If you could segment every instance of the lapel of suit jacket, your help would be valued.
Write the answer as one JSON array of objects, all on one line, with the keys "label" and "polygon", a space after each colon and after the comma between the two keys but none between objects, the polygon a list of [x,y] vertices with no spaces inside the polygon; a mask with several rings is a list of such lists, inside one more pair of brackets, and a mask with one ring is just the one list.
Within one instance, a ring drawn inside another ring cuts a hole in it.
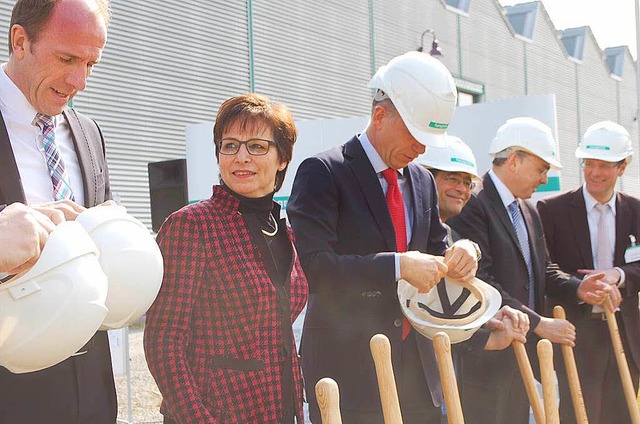
[{"label": "lapel of suit jacket", "polygon": [[[425,198],[431,196],[431,191],[427,185],[421,183],[423,178],[419,173],[422,171],[410,164],[405,168],[405,177],[407,175],[412,195],[413,217],[411,241],[408,250],[419,250],[423,251],[426,247],[426,243],[428,239],[429,226],[425,224],[428,222],[425,216],[427,212],[427,203]],[[430,206],[435,208],[435,205]]]},{"label": "lapel of suit jacket", "polygon": [[594,269],[592,249],[592,242],[590,238],[590,233],[588,224],[586,206],[582,190],[582,186],[570,193],[570,206],[569,210],[572,229],[571,233],[575,240],[574,246],[576,245],[582,262],[587,269]]},{"label": "lapel of suit jacket", "polygon": [[83,180],[84,200],[85,206],[93,205],[98,203],[96,189],[94,182],[95,178],[95,170],[92,166],[92,163],[95,167],[95,162],[91,155],[91,150],[87,136],[74,110],[70,108],[66,107],[63,111],[64,116],[69,124]]},{"label": "lapel of suit jacket", "polygon": [[368,158],[357,137],[353,137],[344,147],[345,157],[351,167],[374,218],[384,236],[390,251],[396,251],[396,244],[393,226],[384,195],[377,176]]},{"label": "lapel of suit jacket", "polygon": [[526,225],[529,242],[535,281],[540,282],[545,277],[540,274],[539,270],[544,269],[544,262],[546,261],[545,254],[546,245],[537,246],[538,236],[535,232],[534,218],[532,214],[533,208],[529,206],[525,200],[517,199],[524,220]]},{"label": "lapel of suit jacket", "polygon": [[9,204],[15,202],[25,202],[25,196],[21,181],[20,174],[15,159],[5,122],[0,112],[0,204]]},{"label": "lapel of suit jacket", "polygon": [[615,243],[614,260],[614,265],[619,266],[625,264],[624,258],[624,254],[627,247],[630,244],[629,235],[633,234],[631,226],[632,221],[631,216],[631,211],[627,202],[624,202],[621,194],[617,192],[616,199],[615,233],[616,235]]},{"label": "lapel of suit jacket", "polygon": [[488,173],[484,175],[483,184],[483,188],[490,202],[490,204],[499,220],[510,236],[513,242],[517,246],[519,246],[518,238],[508,213],[496,188]]}]

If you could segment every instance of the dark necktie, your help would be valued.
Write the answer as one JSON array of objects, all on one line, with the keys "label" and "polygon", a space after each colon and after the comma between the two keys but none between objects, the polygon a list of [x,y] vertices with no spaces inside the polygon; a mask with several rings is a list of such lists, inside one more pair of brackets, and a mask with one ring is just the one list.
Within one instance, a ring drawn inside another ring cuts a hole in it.
[{"label": "dark necktie", "polygon": [[69,199],[75,201],[69,182],[69,177],[63,162],[60,150],[55,140],[55,136],[54,125],[52,117],[41,113],[37,113],[32,123],[41,129],[42,145],[53,188],[54,200]]},{"label": "dark necktie", "polygon": [[[407,252],[407,241],[404,205],[401,191],[398,184],[398,171],[390,168],[381,172],[388,185],[386,196],[386,201],[395,231],[396,247],[397,252]],[[403,332],[402,337],[404,341],[412,328],[405,316],[403,322]]]}]

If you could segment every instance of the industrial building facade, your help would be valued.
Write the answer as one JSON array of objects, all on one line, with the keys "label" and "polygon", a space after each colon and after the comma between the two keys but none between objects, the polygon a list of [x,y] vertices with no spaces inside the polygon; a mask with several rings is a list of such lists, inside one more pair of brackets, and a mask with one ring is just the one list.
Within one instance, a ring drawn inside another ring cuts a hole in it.
[{"label": "industrial building facade", "polygon": [[[395,56],[418,47],[423,39],[428,52],[435,32],[443,55],[441,59],[455,77],[463,103],[494,101],[527,94],[556,94],[563,189],[571,189],[581,183],[579,164],[573,155],[581,134],[590,125],[605,118],[620,123],[631,133],[638,156],[637,94],[635,64],[626,46],[601,50],[588,27],[557,31],[540,1],[503,8],[497,0],[328,0],[316,2],[289,0],[164,0],[111,0],[113,16],[103,57],[90,78],[87,89],[76,97],[73,106],[95,118],[105,133],[112,188],[120,202],[149,227],[151,222],[147,168],[149,162],[185,157],[185,125],[212,120],[223,99],[249,91],[263,93],[289,105],[297,119],[335,118],[367,115],[370,109],[371,91],[365,86],[376,68]],[[640,159],[633,160],[621,182],[621,190],[640,196]],[[0,0],[0,32],[7,34],[13,0]],[[8,58],[6,43],[0,44],[0,61]]]}]

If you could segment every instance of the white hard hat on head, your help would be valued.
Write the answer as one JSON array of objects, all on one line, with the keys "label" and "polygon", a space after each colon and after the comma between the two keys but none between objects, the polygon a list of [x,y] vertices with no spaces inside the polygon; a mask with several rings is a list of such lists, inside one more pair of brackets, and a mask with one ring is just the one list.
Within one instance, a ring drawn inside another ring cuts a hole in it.
[{"label": "white hard hat on head", "polygon": [[586,131],[575,153],[576,157],[582,159],[595,159],[610,162],[617,162],[631,157],[633,153],[633,148],[629,133],[624,127],[616,123],[609,121],[601,121],[590,126]]},{"label": "white hard hat on head", "polygon": [[373,99],[380,100],[388,97],[394,105],[408,130],[417,141],[426,146],[444,146],[444,134],[449,124],[456,105],[457,91],[451,74],[441,62],[427,54],[414,51],[395,57],[386,65],[380,67],[367,86],[378,90]]},{"label": "white hard hat on head", "polygon": [[500,308],[502,301],[501,295],[494,287],[479,279],[475,278],[467,283],[463,283],[446,278],[427,293],[420,293],[417,288],[404,280],[399,280],[397,289],[399,302],[403,313],[408,320],[419,333],[430,339],[434,337],[436,333],[443,331],[447,333],[452,343],[462,342],[470,338],[480,327],[491,319]]},{"label": "white hard hat on head", "polygon": [[525,151],[538,157],[549,164],[552,169],[561,169],[562,167],[557,157],[555,146],[555,141],[551,129],[545,124],[533,118],[527,117],[518,117],[509,119],[498,129],[496,135],[490,145],[489,152],[494,158],[496,154],[510,147],[519,150]]},{"label": "white hard hat on head", "polygon": [[448,172],[460,172],[467,173],[479,179],[475,157],[470,147],[463,142],[460,138],[449,135],[445,135],[445,147],[440,148],[432,147],[428,149],[416,159],[417,163],[426,167]]},{"label": "white hard hat on head", "polygon": [[104,330],[121,328],[131,324],[143,315],[154,301],[160,289],[163,273],[163,262],[161,253],[153,237],[143,223],[126,213],[126,208],[119,206],[98,206],[85,210],[75,220],[83,225],[95,243],[100,253],[99,261],[108,279],[108,292],[106,304],[109,310],[101,328]]},{"label": "white hard hat on head", "polygon": [[97,248],[87,233],[78,222],[63,222],[54,228],[37,262],[30,270],[0,285],[0,365],[15,373],[35,372],[56,365],[74,354],[89,341],[99,328],[108,312],[105,303],[107,295],[107,278],[100,266]]}]

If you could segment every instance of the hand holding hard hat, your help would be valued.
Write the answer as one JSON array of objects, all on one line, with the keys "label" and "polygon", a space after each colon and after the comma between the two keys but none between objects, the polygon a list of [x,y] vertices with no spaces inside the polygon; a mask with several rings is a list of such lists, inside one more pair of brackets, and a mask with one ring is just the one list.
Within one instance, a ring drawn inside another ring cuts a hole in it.
[{"label": "hand holding hard hat", "polygon": [[414,287],[421,292],[429,292],[441,279],[447,273],[448,269],[443,257],[434,256],[416,251],[400,253],[400,273],[403,280]]},{"label": "hand holding hard hat", "polygon": [[107,278],[98,261],[98,250],[84,228],[77,222],[63,222],[53,229],[39,259],[31,269],[0,285],[0,364],[15,373],[33,372],[55,365],[71,356],[90,340],[102,323],[107,313],[105,302],[107,295]]},{"label": "hand holding hard hat", "polygon": [[64,222],[53,229],[39,259],[31,269],[0,285],[0,364],[15,373],[37,371],[54,365],[72,356],[100,329],[120,328],[133,322],[146,312],[159,292],[163,271],[161,254],[153,238],[143,224],[126,213],[124,208],[117,206],[101,206],[85,210],[77,216],[75,222]]},{"label": "hand holding hard hat", "polygon": [[[50,233],[54,228],[55,224],[61,222],[64,218],[56,217],[56,211],[42,208],[36,209],[28,207],[19,203],[13,203],[0,212],[0,273],[5,273],[11,275],[27,270],[37,261]],[[57,220],[53,222],[52,218]]]},{"label": "hand holding hard hat", "polygon": [[463,239],[457,241],[450,247],[446,250],[444,260],[448,268],[447,277],[460,281],[468,281],[474,278],[478,267],[479,253],[479,249],[476,248],[477,245],[469,240]]}]

